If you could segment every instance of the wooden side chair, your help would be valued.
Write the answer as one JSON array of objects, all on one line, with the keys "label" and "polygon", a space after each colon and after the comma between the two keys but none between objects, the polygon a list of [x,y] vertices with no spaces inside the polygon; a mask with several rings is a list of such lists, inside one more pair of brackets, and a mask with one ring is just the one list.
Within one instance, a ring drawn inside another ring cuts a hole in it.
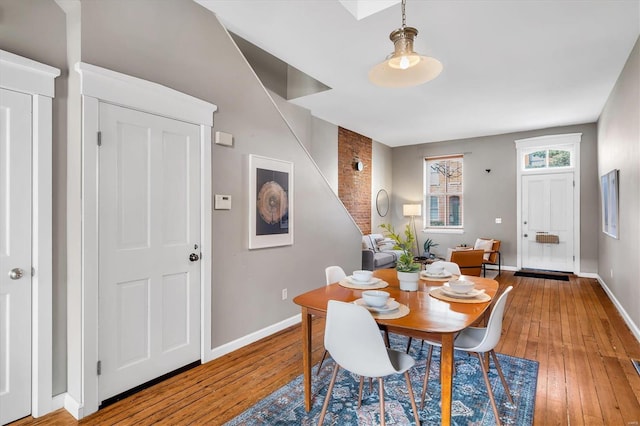
[{"label": "wooden side chair", "polygon": [[456,250],[451,253],[451,262],[458,264],[460,270],[463,275],[476,276],[480,276],[482,271],[483,264],[484,250]]}]

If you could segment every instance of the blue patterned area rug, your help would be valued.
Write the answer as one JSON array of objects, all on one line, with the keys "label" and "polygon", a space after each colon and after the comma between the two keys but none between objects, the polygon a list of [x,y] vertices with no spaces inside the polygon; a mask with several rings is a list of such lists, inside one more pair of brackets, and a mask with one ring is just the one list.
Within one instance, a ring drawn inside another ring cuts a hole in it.
[{"label": "blue patterned area rug", "polygon": [[[302,374],[226,424],[230,426],[247,425],[316,425],[324,401],[334,364],[329,357],[323,365],[320,375],[316,375],[317,366],[313,368],[313,408],[308,414],[304,407],[304,388]],[[504,355],[497,354],[514,401],[514,406],[509,403],[492,360],[489,375],[501,418],[501,424],[532,425],[538,369],[538,362]],[[477,358],[466,353],[455,351],[455,373],[453,384],[452,425],[495,425],[496,423]],[[369,386],[365,380],[362,406],[357,410],[357,400],[359,377],[341,369],[338,375],[324,423],[328,425],[352,426],[361,425],[379,425],[379,401],[377,391],[377,381],[373,382],[373,391],[369,394]],[[385,416],[387,425],[415,425],[403,375],[394,375],[385,378]],[[422,425],[440,425],[440,389],[439,349],[434,349],[425,404],[419,415]],[[426,364],[427,344],[421,349],[419,340],[414,341],[410,352],[416,360],[416,365],[409,371],[418,408]],[[391,335],[391,347],[400,350],[406,346],[406,338]]]}]

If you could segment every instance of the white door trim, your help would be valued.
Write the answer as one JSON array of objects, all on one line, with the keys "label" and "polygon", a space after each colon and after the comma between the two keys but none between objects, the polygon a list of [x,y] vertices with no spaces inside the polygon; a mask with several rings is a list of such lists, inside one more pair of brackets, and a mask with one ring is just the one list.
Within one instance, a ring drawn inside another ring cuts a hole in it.
[{"label": "white door trim", "polygon": [[551,169],[525,171],[523,170],[521,161],[524,149],[551,147],[559,145],[570,145],[573,147],[574,163],[574,168],[566,168],[557,171],[557,173],[574,171],[574,216],[573,220],[574,226],[573,232],[574,236],[574,264],[573,271],[576,275],[580,273],[580,178],[580,145],[582,133],[573,133],[569,134],[551,135],[524,139],[515,140],[516,149],[517,181],[517,270],[522,267],[522,199],[522,176],[532,174],[551,174],[555,172]]},{"label": "white door trim", "polygon": [[98,109],[99,102],[106,102],[199,125],[201,138],[201,204],[202,208],[201,221],[201,293],[202,297],[201,316],[201,354],[203,363],[208,359],[204,356],[210,352],[211,342],[211,287],[212,247],[211,224],[212,220],[211,197],[211,129],[213,125],[213,113],[218,109],[215,105],[155,83],[84,63],[78,63],[75,67],[81,78],[82,112],[82,248],[81,284],[82,288],[81,305],[73,308],[81,313],[81,330],[80,343],[81,351],[80,366],[68,365],[69,369],[79,369],[78,374],[72,374],[68,377],[79,377],[80,383],[67,385],[81,390],[80,401],[70,401],[66,408],[78,419],[99,410],[98,378],[96,368],[98,357],[98,179],[98,153],[97,138],[99,114]]},{"label": "white door trim", "polygon": [[32,257],[31,261],[35,273],[32,277],[32,383],[31,409],[33,417],[38,417],[53,411],[52,378],[53,374],[52,331],[51,325],[53,319],[52,272],[52,99],[54,95],[55,78],[61,74],[59,69],[4,51],[0,49],[0,87],[32,95]]}]

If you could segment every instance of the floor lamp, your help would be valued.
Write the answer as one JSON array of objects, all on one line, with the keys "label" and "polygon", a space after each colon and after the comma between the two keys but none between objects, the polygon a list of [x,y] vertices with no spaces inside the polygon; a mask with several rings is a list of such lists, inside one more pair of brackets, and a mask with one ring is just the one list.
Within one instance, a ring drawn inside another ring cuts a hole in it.
[{"label": "floor lamp", "polygon": [[403,204],[403,216],[410,216],[412,225],[413,225],[416,244],[417,252],[417,256],[420,256],[420,252],[418,239],[416,227],[415,222],[415,216],[421,217],[421,204]]}]

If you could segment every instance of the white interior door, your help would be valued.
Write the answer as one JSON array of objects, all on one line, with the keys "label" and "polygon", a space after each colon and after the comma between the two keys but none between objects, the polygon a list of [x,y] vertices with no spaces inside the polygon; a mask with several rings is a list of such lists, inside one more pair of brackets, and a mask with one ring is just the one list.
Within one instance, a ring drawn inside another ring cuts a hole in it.
[{"label": "white interior door", "polygon": [[200,359],[200,262],[194,257],[200,255],[200,138],[199,126],[100,102],[99,125],[102,136],[99,154],[99,356],[102,371],[99,379],[99,397],[101,401]]},{"label": "white interior door", "polygon": [[[522,179],[522,233],[521,237],[522,257],[522,267],[527,268],[574,272],[574,193],[574,172],[563,173],[524,175]],[[558,236],[556,244],[554,236]]]},{"label": "white interior door", "polygon": [[0,424],[4,424],[31,414],[31,195],[31,96],[0,88],[0,291]]}]

